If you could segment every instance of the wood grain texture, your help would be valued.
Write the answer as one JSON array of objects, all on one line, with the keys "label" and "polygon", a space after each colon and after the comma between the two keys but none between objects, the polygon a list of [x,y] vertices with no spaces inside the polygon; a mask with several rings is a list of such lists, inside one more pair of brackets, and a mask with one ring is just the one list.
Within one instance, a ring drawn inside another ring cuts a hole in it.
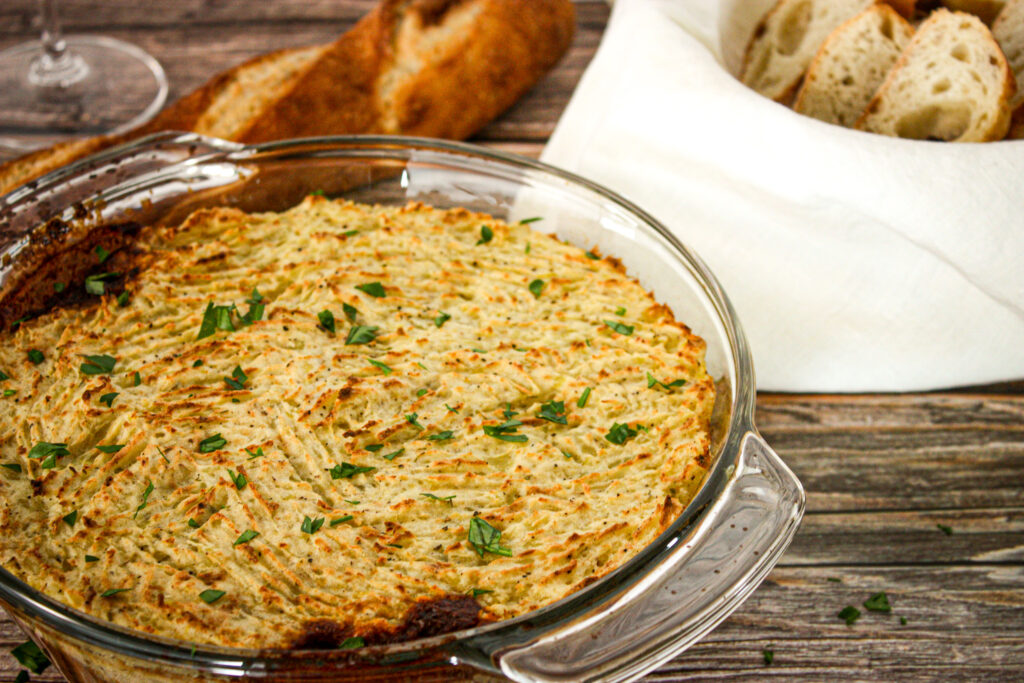
[{"label": "wood grain texture", "polygon": [[[766,582],[725,623],[684,654],[649,677],[649,681],[778,680],[1020,681],[1024,660],[1024,381],[926,394],[880,395],[811,395],[765,394],[758,397],[757,422],[763,434],[803,481],[808,493],[808,514],[790,550]],[[119,0],[62,0],[68,30],[101,32],[136,42],[162,60],[177,95],[194,88],[216,72],[253,55],[272,49],[328,41],[351,25],[375,0],[180,0],[164,3]],[[609,11],[603,1],[578,1],[579,28],[574,45],[559,67],[502,117],[483,130],[477,141],[505,151],[537,157],[598,44]],[[0,49],[31,36],[36,0],[0,1]],[[886,591],[893,608],[892,614],[869,613],[861,603],[878,591]],[[24,639],[11,621],[0,619],[0,652]],[[12,681],[19,670],[12,657],[0,654],[0,681]],[[846,605],[858,606],[864,615],[850,627],[835,616]],[[61,681],[53,669],[32,680]],[[775,654],[771,666],[763,661],[766,647]],[[939,524],[953,528],[950,536],[939,529]]]}]

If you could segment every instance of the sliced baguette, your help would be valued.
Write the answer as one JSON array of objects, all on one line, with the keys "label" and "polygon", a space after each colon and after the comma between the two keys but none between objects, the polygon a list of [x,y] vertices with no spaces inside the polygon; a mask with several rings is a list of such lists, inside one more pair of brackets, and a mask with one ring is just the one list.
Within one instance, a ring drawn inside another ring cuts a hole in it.
[{"label": "sliced baguette", "polygon": [[796,91],[806,69],[826,37],[841,24],[874,4],[877,0],[780,0],[758,26],[746,50],[741,78],[744,83],[763,95],[779,102],[787,102]]},{"label": "sliced baguette", "polygon": [[553,66],[569,48],[576,20],[571,0],[384,0],[334,43],[304,49],[281,51],[258,57],[220,75],[165,110],[150,123],[119,136],[94,138],[62,144],[0,165],[0,196],[54,169],[98,151],[160,130],[186,130],[242,142],[261,142],[292,137],[341,134],[403,134],[462,139],[472,134],[514,103]]},{"label": "sliced baguette", "polygon": [[1018,108],[1024,103],[1024,0],[1011,0],[1005,6],[992,26],[992,32],[994,37],[999,44],[1014,74],[1017,86],[1017,92],[1011,102],[1011,107]]},{"label": "sliced baguette", "polygon": [[982,142],[1002,139],[1006,135],[1010,121],[1009,101],[1015,90],[1014,79],[1006,60],[987,27],[974,15],[941,9],[936,11],[923,23],[856,125],[858,129],[897,137],[965,142]]},{"label": "sliced baguette", "polygon": [[964,12],[976,15],[980,18],[987,24],[991,24],[996,18],[1006,3],[1006,0],[942,0],[942,4],[951,10]]},{"label": "sliced baguette", "polygon": [[841,25],[825,41],[812,61],[796,99],[794,111],[823,121],[852,128],[913,36],[913,27],[888,5],[881,4],[873,6]]}]

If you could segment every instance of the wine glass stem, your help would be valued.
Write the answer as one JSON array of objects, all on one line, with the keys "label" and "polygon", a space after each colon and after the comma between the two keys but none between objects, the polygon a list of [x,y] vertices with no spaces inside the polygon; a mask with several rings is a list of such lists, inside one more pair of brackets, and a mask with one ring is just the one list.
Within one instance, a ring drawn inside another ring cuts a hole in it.
[{"label": "wine glass stem", "polygon": [[58,9],[57,0],[39,0],[39,5],[42,25],[41,40],[43,50],[39,57],[32,62],[28,76],[29,82],[40,89],[40,94],[49,97],[69,97],[71,87],[85,79],[89,71],[88,65],[78,56],[68,51],[67,44],[63,37]]},{"label": "wine glass stem", "polygon": [[58,8],[55,0],[39,0],[39,5],[42,28],[41,41],[46,54],[52,61],[57,62],[66,55],[66,43],[63,38]]}]

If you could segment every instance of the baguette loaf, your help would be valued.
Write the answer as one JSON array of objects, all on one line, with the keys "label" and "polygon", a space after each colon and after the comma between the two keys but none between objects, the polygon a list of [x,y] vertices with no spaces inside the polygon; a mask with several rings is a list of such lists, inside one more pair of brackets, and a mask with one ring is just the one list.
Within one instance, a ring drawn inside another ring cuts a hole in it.
[{"label": "baguette loaf", "polygon": [[1011,0],[1005,6],[994,23],[992,29],[993,36],[999,44],[1007,59],[1014,74],[1017,86],[1017,91],[1011,102],[1011,107],[1018,108],[1024,103],[1024,0]]},{"label": "baguette loaf", "polygon": [[574,31],[574,11],[571,0],[384,0],[333,44],[262,55],[224,73],[163,111],[151,122],[122,135],[83,139],[40,150],[0,166],[0,195],[61,166],[117,144],[163,130],[185,130],[241,142],[254,143],[293,137],[346,134],[402,134],[461,139],[469,136],[504,111],[540,79],[567,51]]},{"label": "baguette loaf", "polygon": [[913,36],[913,27],[888,5],[880,4],[872,7],[844,23],[831,34],[819,50],[808,70],[793,108],[797,112],[827,122],[850,127],[856,122]]},{"label": "baguette loaf", "polygon": [[972,142],[1000,140],[1006,135],[1010,121],[1009,101],[1015,90],[1013,75],[1002,52],[986,26],[974,15],[940,9],[936,11],[923,23],[856,125],[858,129],[904,138]]}]

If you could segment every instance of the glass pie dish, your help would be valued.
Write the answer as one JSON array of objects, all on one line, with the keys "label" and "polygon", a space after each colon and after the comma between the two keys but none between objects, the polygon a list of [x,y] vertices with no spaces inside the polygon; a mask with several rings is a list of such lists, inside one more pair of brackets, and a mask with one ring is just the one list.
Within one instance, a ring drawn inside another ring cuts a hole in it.
[{"label": "glass pie dish", "polygon": [[[528,217],[544,217],[532,226],[575,245],[619,258],[631,275],[707,343],[706,363],[718,389],[712,425],[712,464],[701,489],[677,520],[655,541],[617,569],[556,603],[513,619],[410,642],[345,650],[284,650],[224,648],[167,639],[121,628],[60,604],[0,569],[0,603],[71,681],[162,681],[255,679],[273,681],[436,680],[506,678],[523,681],[631,680],[659,666],[699,639],[736,609],[767,575],[791,541],[804,511],[804,494],[799,481],[759,435],[753,424],[755,385],[750,352],[731,305],[707,267],[658,222],[622,198],[581,178],[527,159],[462,144],[410,138],[342,137],[295,140],[248,147],[189,134],[167,133],[70,165],[0,199],[0,290],[11,285],[39,242],[59,240],[68,250],[105,225],[130,221],[142,224],[174,223],[203,206],[234,206],[249,211],[284,210],[312,191],[363,202],[399,205],[415,200],[443,208],[462,206],[511,222]],[[57,234],[45,226],[55,216],[71,227]]]}]

